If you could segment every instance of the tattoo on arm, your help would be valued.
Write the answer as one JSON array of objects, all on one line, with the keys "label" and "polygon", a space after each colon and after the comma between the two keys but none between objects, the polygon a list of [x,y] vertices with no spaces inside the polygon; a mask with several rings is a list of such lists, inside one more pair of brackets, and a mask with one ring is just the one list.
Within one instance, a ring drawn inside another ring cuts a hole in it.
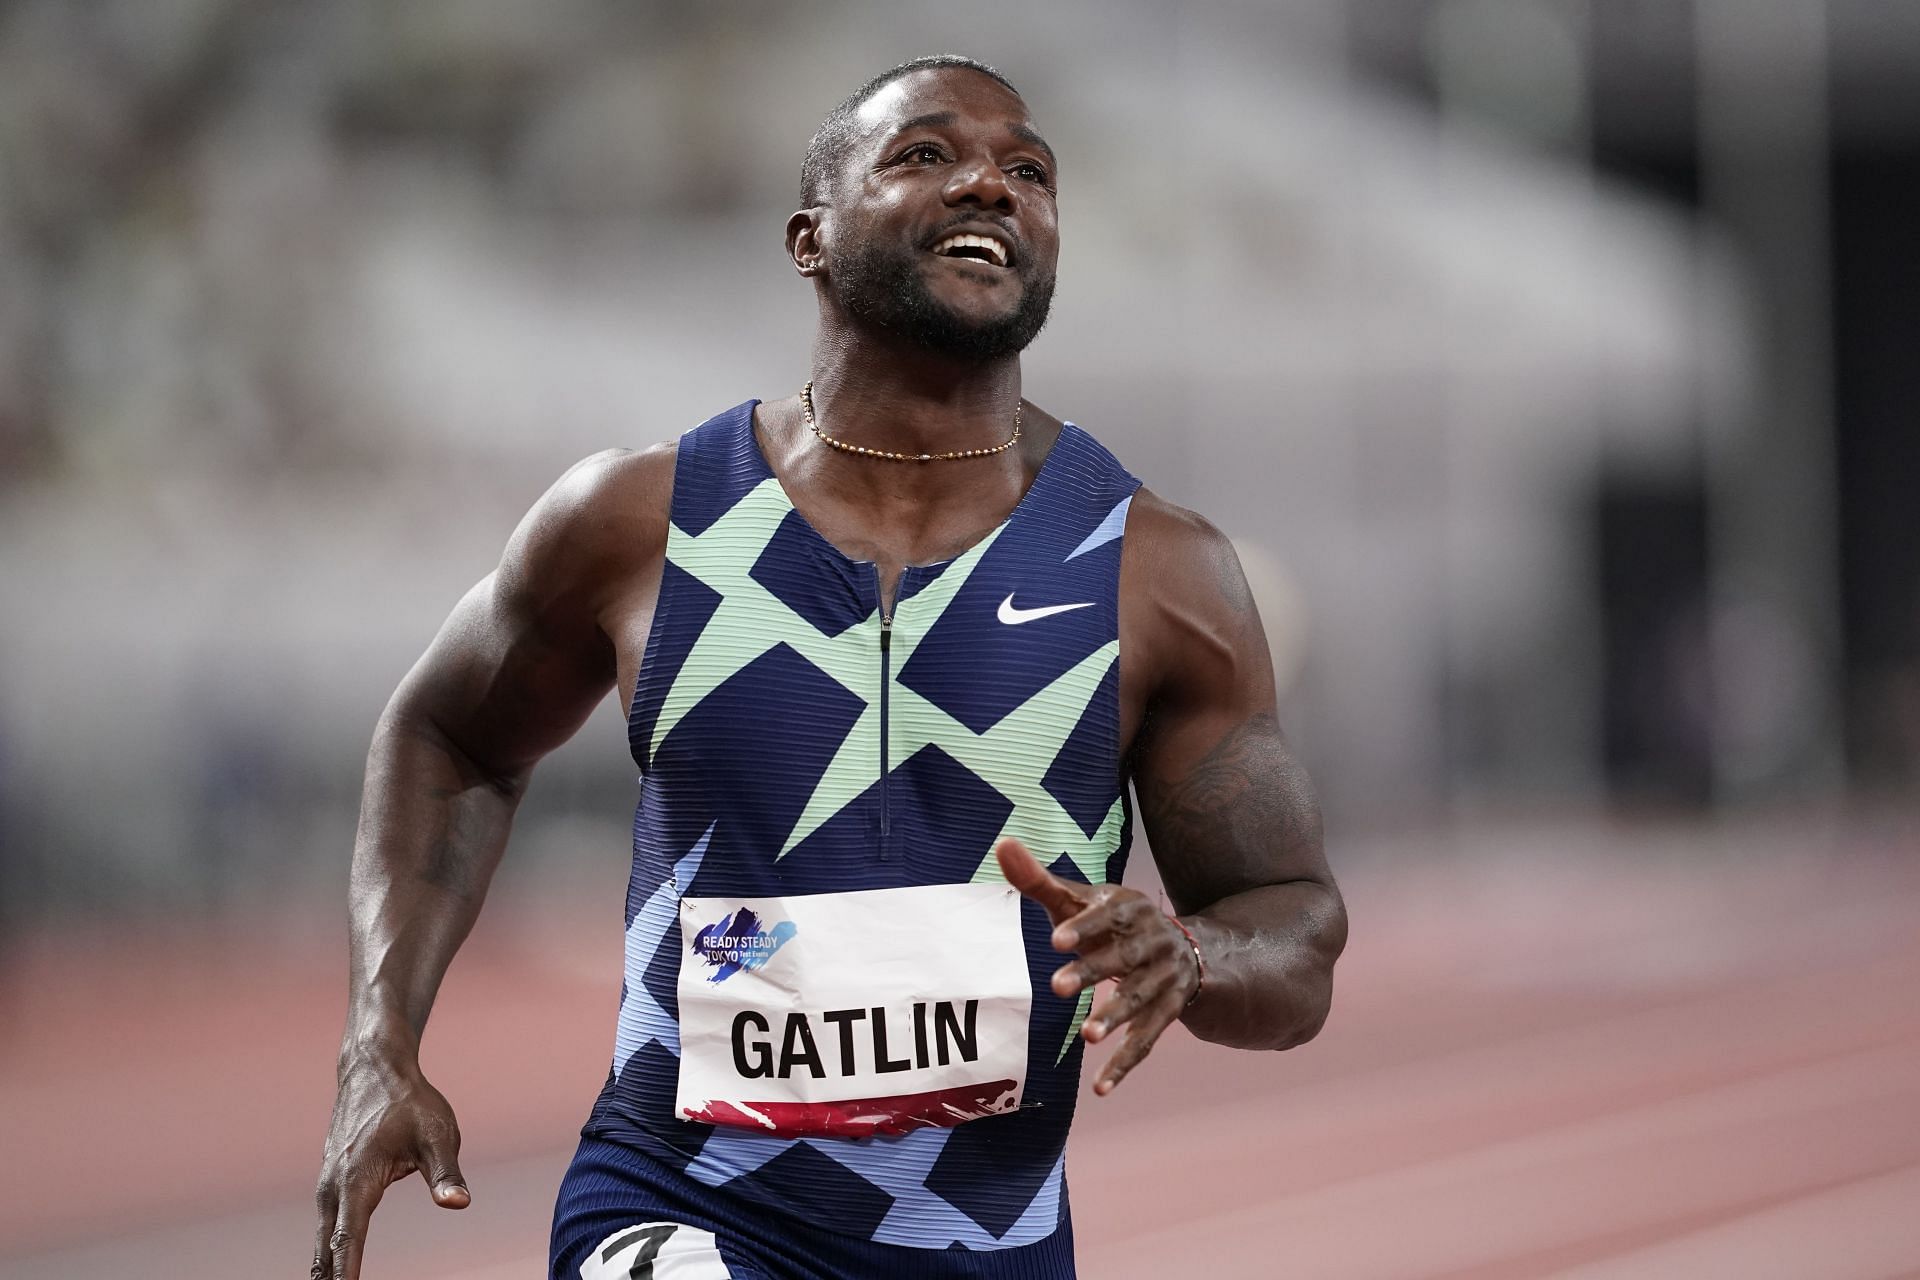
[{"label": "tattoo on arm", "polygon": [[1303,853],[1318,861],[1320,819],[1306,775],[1287,748],[1275,715],[1263,710],[1232,729],[1180,777],[1151,778],[1141,792],[1142,813],[1176,905],[1185,910],[1256,884],[1270,883],[1301,863]]}]

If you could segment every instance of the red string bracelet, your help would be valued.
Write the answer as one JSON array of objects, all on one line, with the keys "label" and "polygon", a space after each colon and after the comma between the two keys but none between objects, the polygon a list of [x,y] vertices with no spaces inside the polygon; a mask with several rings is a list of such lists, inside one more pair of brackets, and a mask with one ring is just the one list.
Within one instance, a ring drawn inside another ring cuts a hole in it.
[{"label": "red string bracelet", "polygon": [[1190,1007],[1199,997],[1204,990],[1206,975],[1206,969],[1203,956],[1196,938],[1186,925],[1175,916],[1169,915],[1168,918],[1185,937],[1191,948],[1196,963],[1197,979],[1196,987],[1187,1000],[1183,1008]]}]

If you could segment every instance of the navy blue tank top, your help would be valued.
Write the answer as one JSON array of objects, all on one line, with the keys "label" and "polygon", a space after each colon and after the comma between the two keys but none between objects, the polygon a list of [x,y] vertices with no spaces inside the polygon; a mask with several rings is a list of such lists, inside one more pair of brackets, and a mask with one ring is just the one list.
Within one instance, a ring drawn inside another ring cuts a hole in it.
[{"label": "navy blue tank top", "polygon": [[1045,1239],[1065,1221],[1064,1150],[1078,1084],[1090,992],[1064,1001],[1048,985],[1059,964],[1044,911],[1022,901],[1020,920],[1032,994],[1025,1089],[1016,1111],[882,1138],[790,1137],[676,1118],[682,898],[794,896],[1000,880],[990,849],[1003,834],[1019,838],[1057,875],[1092,884],[1120,879],[1132,829],[1119,748],[1119,567],[1128,506],[1139,482],[1083,429],[1066,424],[1028,491],[1007,519],[955,560],[905,569],[890,616],[882,615],[878,569],[833,548],[795,509],[759,450],[749,401],[684,434],[678,448],[664,576],[629,715],[629,745],[642,774],[627,905],[625,980],[612,1070],[584,1132],[643,1150],[696,1182],[878,1242],[929,1248],[1001,1249]]}]

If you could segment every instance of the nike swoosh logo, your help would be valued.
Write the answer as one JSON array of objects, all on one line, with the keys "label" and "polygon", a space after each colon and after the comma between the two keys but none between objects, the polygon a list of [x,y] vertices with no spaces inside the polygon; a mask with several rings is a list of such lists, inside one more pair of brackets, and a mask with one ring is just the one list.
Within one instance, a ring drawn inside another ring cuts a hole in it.
[{"label": "nike swoosh logo", "polygon": [[1005,625],[1017,625],[1090,606],[1096,602],[1083,602],[1021,609],[1014,606],[1013,601],[1014,596],[1011,592],[1000,604],[997,611],[997,619]]}]

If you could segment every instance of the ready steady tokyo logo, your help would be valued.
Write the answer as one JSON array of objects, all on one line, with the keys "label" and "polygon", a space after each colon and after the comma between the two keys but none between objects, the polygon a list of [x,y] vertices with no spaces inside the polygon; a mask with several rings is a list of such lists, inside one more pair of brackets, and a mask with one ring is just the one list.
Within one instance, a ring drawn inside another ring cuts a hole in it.
[{"label": "ready steady tokyo logo", "polygon": [[716,970],[707,980],[715,984],[742,970],[756,970],[764,967],[776,952],[797,933],[797,925],[789,920],[781,921],[766,929],[751,908],[742,907],[720,921],[699,930],[692,943],[693,952]]}]

